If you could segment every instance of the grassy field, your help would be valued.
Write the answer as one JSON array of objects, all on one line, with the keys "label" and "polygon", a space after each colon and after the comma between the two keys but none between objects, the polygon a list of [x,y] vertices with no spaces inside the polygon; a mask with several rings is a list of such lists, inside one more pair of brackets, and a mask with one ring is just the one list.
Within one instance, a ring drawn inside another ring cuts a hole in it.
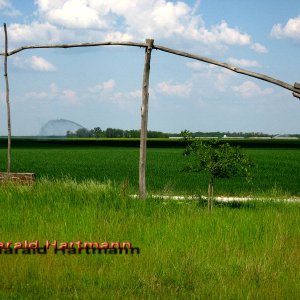
[{"label": "grassy field", "polygon": [[[117,183],[128,182],[132,193],[136,193],[138,189],[138,170],[139,148],[117,147],[104,147],[80,146],[74,147],[53,145],[39,148],[13,148],[12,171],[20,172],[32,172],[36,174],[37,178],[46,177],[50,179],[70,178],[79,181],[91,179],[103,182],[109,179]],[[236,179],[217,181],[215,185],[215,191],[216,195],[246,196],[251,195],[281,196],[285,197],[294,196],[300,196],[300,149],[267,148],[251,149],[243,149],[253,160],[256,164],[253,174],[253,181],[249,184],[241,179]],[[176,194],[206,194],[207,188],[207,179],[206,174],[184,173],[180,171],[186,163],[181,148],[149,148],[147,156],[147,187],[149,192],[153,193]],[[2,147],[0,151],[1,171],[5,171],[6,152]]]},{"label": "grassy field", "polygon": [[[0,278],[0,299],[124,299],[296,299],[300,293],[300,205],[296,203],[288,203],[272,201],[260,201],[231,205],[216,205],[212,213],[208,213],[204,203],[196,201],[181,203],[177,201],[165,202],[152,200],[144,201],[128,198],[127,190],[111,183],[102,184],[84,181],[77,183],[73,181],[51,181],[41,180],[31,187],[22,187],[2,186],[0,190],[0,208],[3,213],[0,224],[1,242],[33,241],[38,240],[42,243],[48,240],[69,241],[131,241],[135,247],[140,247],[140,254],[115,255],[111,254],[55,254],[49,250],[48,254],[0,254],[1,269]],[[52,156],[47,151],[49,158],[45,162],[44,171]]]},{"label": "grassy field", "polygon": [[[19,242],[39,240],[41,247],[48,240],[62,242],[80,241],[91,242],[119,242],[129,241],[140,250],[140,254],[75,254],[54,253],[50,248],[46,254],[5,254],[4,249],[0,254],[0,261],[3,272],[0,273],[0,299],[78,299],[84,297],[90,299],[233,299],[296,299],[300,292],[300,203],[277,202],[273,199],[300,196],[300,148],[253,148],[243,149],[256,163],[251,185],[240,179],[218,181],[215,187],[216,195],[263,196],[271,200],[242,203],[216,203],[210,215],[203,200],[181,202],[149,199],[144,201],[131,198],[127,195],[138,192],[138,171],[139,149],[127,147],[104,147],[49,144],[39,147],[33,146],[13,148],[12,172],[35,172],[38,180],[32,187],[0,186],[0,208],[3,214],[0,224],[0,242]],[[205,175],[180,172],[186,161],[180,148],[149,148],[147,156],[147,185],[149,193],[176,194],[206,194],[207,180]],[[5,170],[6,152],[2,147],[0,151],[1,171]]]}]

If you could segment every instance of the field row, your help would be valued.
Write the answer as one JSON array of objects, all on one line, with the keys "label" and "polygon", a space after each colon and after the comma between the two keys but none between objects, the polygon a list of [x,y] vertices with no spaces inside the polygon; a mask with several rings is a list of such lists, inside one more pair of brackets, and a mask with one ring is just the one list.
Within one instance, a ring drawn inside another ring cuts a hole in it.
[{"label": "field row", "polygon": [[[34,172],[38,178],[47,177],[51,179],[71,178],[80,181],[87,179],[91,179],[103,182],[109,180],[123,184],[124,188],[129,189],[132,193],[136,193],[138,189],[138,176],[139,148],[117,147],[51,147],[13,149],[12,166],[12,172]],[[300,196],[300,149],[243,149],[257,165],[253,171],[253,180],[249,184],[242,179],[218,180],[215,185],[215,195],[232,196],[254,196],[258,195],[269,196]],[[182,154],[182,149],[156,148],[149,148],[147,154],[147,187],[149,192],[168,194],[207,194],[207,174],[187,173],[181,171],[186,163],[185,158]],[[1,171],[5,171],[6,151],[2,147],[0,151]]]},{"label": "field row", "polygon": [[[125,147],[140,147],[140,138],[102,138],[98,139],[94,138],[43,138],[45,137],[37,138],[32,138],[14,137],[12,141],[13,148],[44,147],[63,147],[70,146],[70,147],[79,146]],[[228,143],[234,146],[239,146],[243,148],[293,148],[300,149],[300,139],[275,139],[253,138],[221,138],[220,141]],[[183,148],[185,145],[182,139],[158,138],[147,138],[147,146],[150,148]],[[6,148],[7,143],[7,139],[1,136],[0,141],[0,147]],[[200,138],[203,140],[207,140],[210,138]]]}]

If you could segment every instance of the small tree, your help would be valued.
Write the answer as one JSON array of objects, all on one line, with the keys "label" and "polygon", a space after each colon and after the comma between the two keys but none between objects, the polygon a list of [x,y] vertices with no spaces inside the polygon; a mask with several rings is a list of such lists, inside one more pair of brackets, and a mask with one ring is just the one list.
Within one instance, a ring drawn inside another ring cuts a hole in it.
[{"label": "small tree", "polygon": [[91,133],[88,129],[84,128],[81,128],[77,129],[75,133],[77,137],[82,138],[86,138],[91,137]]},{"label": "small tree", "polygon": [[238,147],[231,146],[227,143],[221,143],[219,139],[213,139],[206,141],[201,141],[201,140],[192,138],[190,132],[184,131],[182,134],[187,142],[187,146],[184,152],[184,155],[189,156],[190,160],[184,170],[188,171],[197,172],[207,171],[209,177],[208,182],[208,210],[211,211],[213,202],[213,186],[215,179],[238,177],[245,177],[249,182],[250,178],[250,169],[255,165],[245,154],[241,153]]},{"label": "small tree", "polygon": [[102,137],[103,132],[102,131],[100,127],[95,127],[95,128],[91,130],[91,135],[96,138],[98,138]]}]

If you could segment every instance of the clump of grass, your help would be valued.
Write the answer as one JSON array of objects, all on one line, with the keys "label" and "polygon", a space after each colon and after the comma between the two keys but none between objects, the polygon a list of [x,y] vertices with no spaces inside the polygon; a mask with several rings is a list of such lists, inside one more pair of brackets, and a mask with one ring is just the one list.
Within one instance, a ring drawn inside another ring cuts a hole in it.
[{"label": "clump of grass", "polygon": [[227,299],[244,298],[295,298],[300,292],[299,282],[300,278],[300,207],[299,203],[289,203],[277,201],[254,201],[234,207],[227,205],[216,206],[214,211],[210,215],[200,201],[187,202],[165,201],[150,198],[145,201],[129,198],[125,188],[113,182],[100,183],[95,181],[54,180],[42,179],[30,187],[3,186],[0,190],[0,210],[7,212],[0,223],[1,241],[11,241],[38,240],[42,243],[48,240],[67,241],[131,241],[135,247],[140,247],[140,255],[79,254],[75,255],[47,253],[46,255],[10,255],[0,254],[0,261],[3,271],[0,275],[0,298],[29,298],[33,296],[43,298],[68,299],[86,296],[90,298],[105,297],[117,299],[125,296],[131,299],[156,298],[176,299],[193,298],[223,298]]}]

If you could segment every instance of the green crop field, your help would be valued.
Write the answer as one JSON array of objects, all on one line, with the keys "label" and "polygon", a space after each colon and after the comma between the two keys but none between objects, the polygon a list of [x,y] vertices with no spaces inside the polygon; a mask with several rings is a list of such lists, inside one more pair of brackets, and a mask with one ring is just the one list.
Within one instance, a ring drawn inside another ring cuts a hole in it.
[{"label": "green crop field", "polygon": [[[35,143],[16,143],[12,153],[12,172],[34,172],[38,178],[32,186],[1,185],[0,190],[0,208],[3,213],[0,225],[0,261],[2,269],[0,276],[0,299],[114,299],[296,299],[300,293],[300,202],[285,202],[283,199],[300,196],[300,149],[296,147],[251,147],[242,149],[256,163],[251,184],[240,179],[222,180],[216,182],[215,195],[250,196],[260,199],[247,202],[215,203],[213,211],[209,214],[204,198],[188,201],[157,200],[149,198],[145,201],[131,198],[129,194],[138,193],[138,173],[139,151],[138,147],[102,146],[91,144],[66,144],[59,142]],[[207,178],[205,174],[187,173],[181,172],[185,162],[183,148],[153,147],[147,151],[147,187],[150,194],[181,195],[207,195]],[[47,240],[62,242],[130,242],[141,252],[116,254],[106,253],[87,254],[84,250],[81,254],[56,253],[50,248],[46,254],[29,254],[25,252],[11,253],[1,248],[1,243],[19,242],[39,240],[40,246],[44,246]],[[0,151],[0,170],[5,172],[6,152],[2,144]]]},{"label": "green crop field", "polygon": [[[12,157],[12,172],[34,172],[38,178],[46,177],[50,179],[71,178],[79,181],[87,179],[97,180],[103,182],[109,179],[117,183],[128,182],[133,193],[138,191],[138,175],[139,149],[131,147],[114,147],[72,146],[51,144],[41,147],[18,147],[13,149]],[[243,150],[252,158],[256,165],[253,171],[253,180],[249,184],[241,179],[221,180],[216,182],[215,191],[217,195],[267,195],[300,196],[300,148],[248,148]],[[150,193],[178,194],[206,194],[207,186],[207,174],[185,173],[181,171],[185,164],[182,148],[149,148],[147,154],[147,186]],[[5,171],[6,152],[2,147],[0,151],[1,171]]]}]

